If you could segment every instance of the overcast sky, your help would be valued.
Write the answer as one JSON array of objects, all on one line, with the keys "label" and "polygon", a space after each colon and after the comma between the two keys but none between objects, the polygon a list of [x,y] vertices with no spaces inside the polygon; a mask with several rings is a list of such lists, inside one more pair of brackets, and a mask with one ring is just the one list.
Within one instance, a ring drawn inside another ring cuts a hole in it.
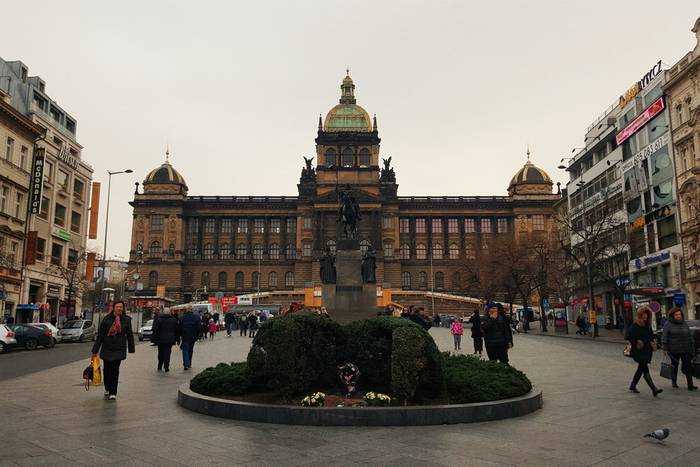
[{"label": "overcast sky", "polygon": [[[95,168],[94,180],[106,181],[106,170],[134,169],[134,174],[113,176],[108,255],[128,256],[134,183],[163,161],[166,144],[170,146],[172,164],[187,180],[190,195],[295,195],[303,155],[313,155],[318,116],[336,104],[347,65],[355,82],[357,102],[378,118],[382,157],[393,156],[400,195],[505,195],[510,178],[525,162],[526,145],[531,145],[533,162],[546,170],[554,180],[565,181],[564,173],[556,168],[560,159],[582,144],[586,127],[661,58],[669,66],[696,45],[691,29],[700,12],[698,0],[656,1],[376,1],[325,0],[264,2],[51,1],[3,2],[0,54],[5,60],[20,60],[46,81],[46,92],[78,121],[78,142],[84,146],[82,157]],[[99,229],[104,222],[105,185]]]}]

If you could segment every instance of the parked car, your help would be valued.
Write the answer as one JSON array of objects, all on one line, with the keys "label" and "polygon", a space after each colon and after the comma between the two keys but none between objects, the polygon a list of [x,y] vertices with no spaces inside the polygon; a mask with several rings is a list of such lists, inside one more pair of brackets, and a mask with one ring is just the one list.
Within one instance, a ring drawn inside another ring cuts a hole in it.
[{"label": "parked car", "polygon": [[61,331],[56,327],[50,323],[30,323],[31,326],[38,327],[46,330],[50,330],[52,333],[52,338],[54,339],[54,343],[61,343],[62,339]]},{"label": "parked car", "polygon": [[79,319],[73,320],[66,321],[61,329],[61,336],[63,341],[66,342],[72,341],[83,342],[87,340],[95,340],[96,334],[96,329],[92,321]]},{"label": "parked car", "polygon": [[46,329],[42,329],[28,324],[15,324],[11,325],[6,325],[13,331],[17,347],[23,347],[27,350],[34,350],[41,346],[48,348],[54,347],[55,343],[52,336],[52,332]]},{"label": "parked car", "polygon": [[[692,320],[688,319],[686,321],[694,337],[694,341],[696,353],[700,348],[700,320]],[[655,336],[657,342],[658,348],[663,348],[662,343],[662,339],[663,329],[661,328],[656,331]]]},{"label": "parked car", "polygon": [[0,353],[8,351],[10,347],[15,346],[17,342],[14,336],[14,332],[6,325],[0,324]]},{"label": "parked car", "polygon": [[152,330],[153,324],[153,319],[149,320],[140,327],[138,331],[138,340],[143,342],[145,338],[146,339],[150,340],[152,336],[153,332]]}]

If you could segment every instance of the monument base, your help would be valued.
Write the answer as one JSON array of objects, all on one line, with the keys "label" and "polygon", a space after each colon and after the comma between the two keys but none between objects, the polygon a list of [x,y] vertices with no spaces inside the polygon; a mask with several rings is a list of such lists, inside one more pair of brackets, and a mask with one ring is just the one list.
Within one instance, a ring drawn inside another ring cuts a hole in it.
[{"label": "monument base", "polygon": [[359,243],[354,239],[343,239],[338,242],[338,248],[336,252],[336,284],[322,284],[322,303],[329,313],[330,317],[341,323],[345,323],[374,316],[376,316],[376,284],[363,284],[361,271],[362,267],[362,254],[359,248]]}]

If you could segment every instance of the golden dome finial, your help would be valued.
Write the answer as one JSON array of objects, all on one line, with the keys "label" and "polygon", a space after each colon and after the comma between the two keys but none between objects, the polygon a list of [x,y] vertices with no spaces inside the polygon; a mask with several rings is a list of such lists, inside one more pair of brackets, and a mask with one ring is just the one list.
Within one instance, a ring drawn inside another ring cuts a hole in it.
[{"label": "golden dome finial", "polygon": [[529,143],[527,146],[527,151],[526,153],[527,157],[527,161],[530,162],[530,157],[531,153]]},{"label": "golden dome finial", "polygon": [[166,162],[169,162],[169,146],[166,142],[166,153],[165,151],[166,158]]}]

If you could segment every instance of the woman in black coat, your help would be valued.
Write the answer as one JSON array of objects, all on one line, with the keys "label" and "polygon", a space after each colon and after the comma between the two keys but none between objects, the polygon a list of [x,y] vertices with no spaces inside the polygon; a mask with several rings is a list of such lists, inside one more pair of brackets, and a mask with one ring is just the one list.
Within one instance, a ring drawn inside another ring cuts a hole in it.
[{"label": "woman in black coat", "polygon": [[483,334],[481,317],[479,313],[479,309],[477,308],[472,315],[469,320],[471,324],[471,335],[473,339],[474,347],[474,354],[478,354],[481,355],[483,350]]},{"label": "woman in black coat", "polygon": [[124,302],[118,301],[113,304],[113,311],[105,316],[99,327],[98,333],[92,349],[93,358],[96,358],[98,353],[103,362],[103,367],[105,394],[105,398],[109,400],[116,400],[119,375],[119,368],[122,360],[126,360],[127,348],[129,353],[135,353],[134,340],[130,317],[124,314],[125,306]]},{"label": "woman in black coat", "polygon": [[693,384],[692,362],[695,351],[694,337],[684,317],[682,309],[676,307],[671,309],[668,314],[669,318],[663,328],[662,341],[663,347],[672,360],[674,368],[672,382],[673,388],[678,388],[677,377],[679,363],[682,367],[682,371],[686,377],[688,390],[693,391],[699,388]]},{"label": "woman in black coat", "polygon": [[654,397],[663,392],[663,389],[657,389],[653,382],[649,372],[649,365],[652,359],[653,353],[656,349],[656,344],[653,332],[651,328],[652,312],[648,307],[642,307],[637,310],[635,322],[630,327],[628,331],[627,338],[631,345],[631,356],[638,365],[632,381],[630,385],[629,390],[635,393],[639,393],[636,387],[642,375],[652,391]]},{"label": "woman in black coat", "polygon": [[163,369],[167,372],[169,372],[170,361],[172,346],[179,343],[178,332],[178,319],[171,313],[165,313],[160,315],[156,321],[154,322],[152,340],[158,347],[158,363],[157,370],[160,371]]}]

